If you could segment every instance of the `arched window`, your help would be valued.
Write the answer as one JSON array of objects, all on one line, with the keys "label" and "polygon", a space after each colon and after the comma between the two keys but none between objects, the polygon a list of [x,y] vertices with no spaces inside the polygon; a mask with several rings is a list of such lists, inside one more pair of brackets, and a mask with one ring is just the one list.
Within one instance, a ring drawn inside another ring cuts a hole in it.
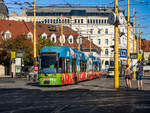
[{"label": "arched window", "polygon": [[71,34],[68,39],[69,44],[73,44],[73,40],[74,42],[73,37]]},{"label": "arched window", "polygon": [[50,40],[54,42],[55,44],[56,42],[56,35],[54,34],[52,34],[50,38]]},{"label": "arched window", "polygon": [[47,39],[47,35],[48,34],[44,33],[41,35],[42,39]]},{"label": "arched window", "polygon": [[30,31],[27,35],[27,36],[28,39],[32,39],[33,37],[32,33]]},{"label": "arched window", "polygon": [[62,37],[60,36],[59,40],[61,44],[62,40],[64,44],[65,42],[65,38],[64,34]]},{"label": "arched window", "polygon": [[11,34],[9,30],[5,32],[3,38],[5,40],[9,39],[10,37],[11,39]]}]

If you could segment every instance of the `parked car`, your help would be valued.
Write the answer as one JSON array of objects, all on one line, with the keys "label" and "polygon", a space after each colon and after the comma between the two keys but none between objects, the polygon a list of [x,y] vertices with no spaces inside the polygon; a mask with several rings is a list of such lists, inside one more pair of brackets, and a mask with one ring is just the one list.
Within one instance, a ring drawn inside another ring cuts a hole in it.
[{"label": "parked car", "polygon": [[114,77],[114,68],[108,68],[108,76]]}]

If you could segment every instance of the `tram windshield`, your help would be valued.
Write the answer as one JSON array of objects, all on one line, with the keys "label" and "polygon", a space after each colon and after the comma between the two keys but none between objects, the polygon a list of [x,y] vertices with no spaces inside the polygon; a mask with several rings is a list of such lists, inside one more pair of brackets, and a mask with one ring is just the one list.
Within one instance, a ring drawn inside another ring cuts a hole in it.
[{"label": "tram windshield", "polygon": [[55,68],[56,66],[56,54],[48,54],[44,53],[46,54],[42,54],[41,59],[41,68]]}]

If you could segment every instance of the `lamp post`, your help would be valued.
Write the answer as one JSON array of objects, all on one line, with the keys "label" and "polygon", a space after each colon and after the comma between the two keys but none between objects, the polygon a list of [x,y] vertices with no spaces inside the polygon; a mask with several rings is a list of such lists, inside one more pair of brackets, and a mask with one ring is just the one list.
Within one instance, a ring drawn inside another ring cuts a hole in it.
[{"label": "lamp post", "polygon": [[135,9],[133,9],[133,53],[135,53]]},{"label": "lamp post", "polygon": [[61,46],[63,46],[63,24],[62,19],[63,21],[63,16],[61,14]]},{"label": "lamp post", "polygon": [[78,42],[79,40],[78,45],[78,49],[80,52],[80,27],[79,25],[78,32]]},{"label": "lamp post", "polygon": [[140,44],[139,49],[141,52],[141,32],[140,30],[139,41],[139,46]]},{"label": "lamp post", "polygon": [[128,6],[128,14],[127,18],[128,16],[127,22],[128,26],[127,31],[127,63],[130,68],[130,9],[129,4],[130,6],[130,0],[128,0],[128,4],[127,2]]},{"label": "lamp post", "polygon": [[35,2],[37,1],[34,0],[34,65],[36,62],[37,53],[36,46],[36,40],[37,42],[36,37],[36,9]]},{"label": "lamp post", "polygon": [[[133,9],[133,53],[136,53],[135,48],[135,9]],[[135,81],[136,77],[136,73],[137,72],[133,71],[133,78]]]},{"label": "lamp post", "polygon": [[137,25],[137,46],[136,44],[137,55],[139,52],[139,38],[138,33],[139,35],[138,27],[138,23]]},{"label": "lamp post", "polygon": [[[114,82],[114,86],[117,90],[119,87],[119,71],[118,67],[119,69],[118,56],[118,24],[116,21],[115,26],[115,61],[114,59],[115,63],[115,77]],[[117,18],[118,15],[118,0],[115,0],[115,14]]]}]

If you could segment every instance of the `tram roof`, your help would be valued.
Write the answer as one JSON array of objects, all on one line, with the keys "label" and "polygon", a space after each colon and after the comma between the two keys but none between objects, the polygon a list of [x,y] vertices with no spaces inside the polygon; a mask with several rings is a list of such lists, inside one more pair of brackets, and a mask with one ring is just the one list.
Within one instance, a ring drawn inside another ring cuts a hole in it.
[{"label": "tram roof", "polygon": [[41,49],[40,53],[42,54],[43,53],[59,53],[59,57],[69,57],[75,54],[73,50],[70,48],[66,46],[45,46],[45,47]]},{"label": "tram roof", "polygon": [[59,53],[59,57],[60,57],[71,58],[69,57],[75,58],[81,60],[86,60],[86,57],[84,53],[75,49],[70,48],[66,46],[45,46],[45,47],[41,49],[40,53],[42,54],[43,53],[50,53],[48,52],[55,53]]}]

